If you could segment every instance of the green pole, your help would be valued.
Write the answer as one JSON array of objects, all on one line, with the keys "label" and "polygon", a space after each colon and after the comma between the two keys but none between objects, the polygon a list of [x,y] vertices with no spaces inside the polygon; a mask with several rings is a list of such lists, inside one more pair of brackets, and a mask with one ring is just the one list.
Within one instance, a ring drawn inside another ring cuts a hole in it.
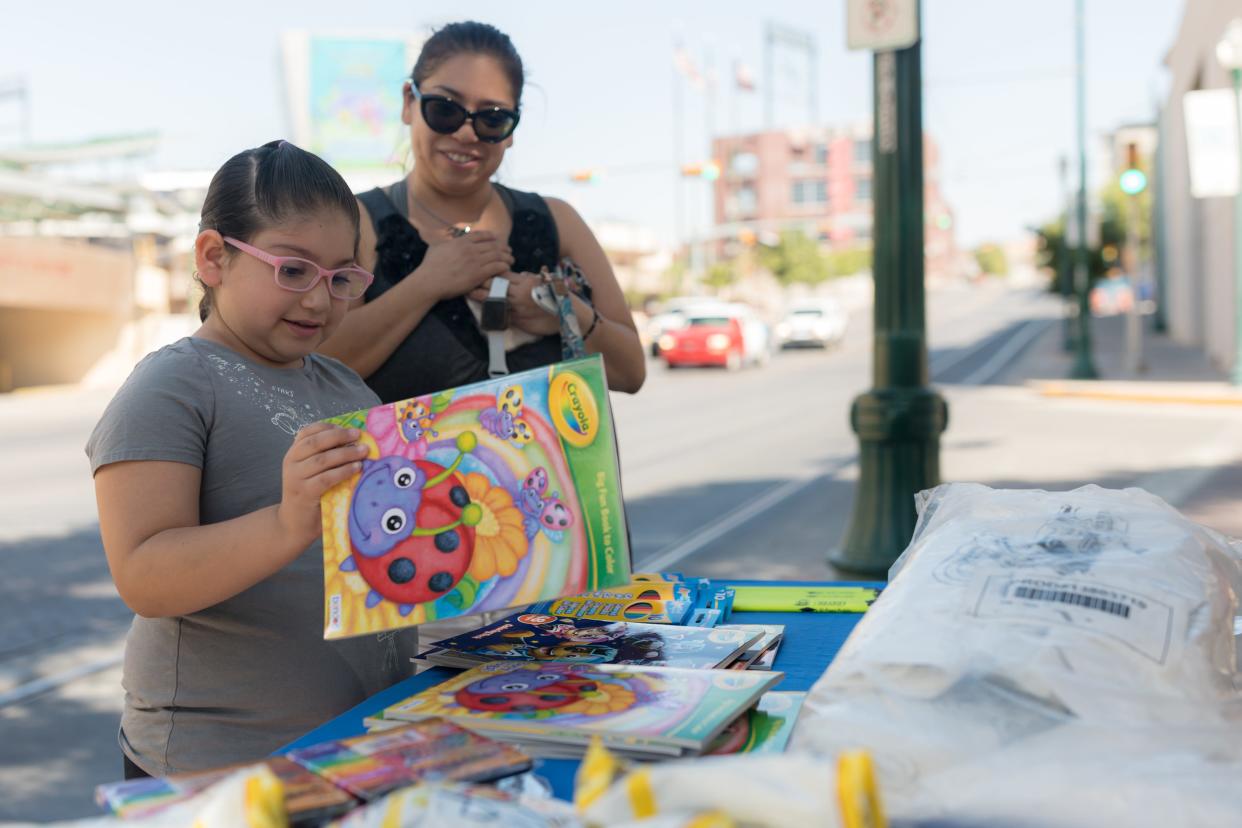
[{"label": "green pole", "polygon": [[1062,347],[1065,352],[1072,352],[1075,346],[1074,317],[1072,311],[1074,300],[1074,290],[1073,279],[1074,267],[1071,261],[1072,252],[1069,245],[1069,232],[1070,224],[1073,219],[1069,185],[1069,158],[1063,154],[1059,161],[1059,168],[1062,191],[1063,211],[1062,233],[1057,253],[1058,267],[1057,277],[1062,298],[1063,323],[1062,328]]},{"label": "green pole", "polygon": [[1164,195],[1164,178],[1165,146],[1167,138],[1165,108],[1162,104],[1157,106],[1157,139],[1152,178],[1152,229],[1153,261],[1155,280],[1155,307],[1152,323],[1153,332],[1162,333],[1167,332],[1167,270]]},{"label": "green pole", "polygon": [[850,422],[860,441],[860,475],[849,529],[841,547],[828,553],[829,563],[844,571],[883,576],[911,539],[916,519],[914,494],[939,484],[939,437],[947,423],[947,404],[928,384],[928,362],[925,331],[923,147],[921,104],[921,47],[918,43],[908,48],[874,54],[874,125],[872,141],[873,191],[874,293],[873,389],[854,399]]},{"label": "green pole", "polygon": [[1236,386],[1242,385],[1242,68],[1231,69],[1237,112],[1239,165],[1238,186],[1235,194],[1234,207],[1235,309],[1235,356],[1231,376],[1232,384]]},{"label": "green pole", "polygon": [[1076,266],[1076,285],[1078,293],[1078,328],[1075,343],[1075,356],[1070,375],[1074,379],[1094,379],[1098,377],[1091,355],[1089,298],[1090,280],[1087,238],[1087,184],[1086,121],[1084,0],[1076,0],[1076,68],[1077,90],[1077,137],[1079,160],[1079,186],[1077,203],[1078,221],[1078,252]]}]

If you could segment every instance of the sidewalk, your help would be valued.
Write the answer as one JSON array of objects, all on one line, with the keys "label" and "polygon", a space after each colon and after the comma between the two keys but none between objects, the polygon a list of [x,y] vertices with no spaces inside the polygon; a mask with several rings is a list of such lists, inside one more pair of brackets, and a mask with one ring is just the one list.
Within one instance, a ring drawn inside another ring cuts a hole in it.
[{"label": "sidewalk", "polygon": [[[1100,380],[1068,380],[1075,354],[1063,350],[1063,330],[1060,322],[1043,334],[997,381],[1003,384],[1024,386],[1049,399],[1076,399],[1114,403],[1119,414],[1133,426],[1157,415],[1193,408],[1224,413],[1235,405],[1242,422],[1242,390],[1230,384],[1226,372],[1210,362],[1203,352],[1150,331],[1150,317],[1142,318],[1143,369],[1137,376],[1124,376],[1126,360],[1125,317],[1092,318],[1092,357]],[[1202,468],[1194,469],[1185,497],[1175,504],[1189,518],[1235,537],[1242,537],[1242,451],[1204,456]],[[1196,428],[1193,421],[1186,424],[1188,430]]]}]

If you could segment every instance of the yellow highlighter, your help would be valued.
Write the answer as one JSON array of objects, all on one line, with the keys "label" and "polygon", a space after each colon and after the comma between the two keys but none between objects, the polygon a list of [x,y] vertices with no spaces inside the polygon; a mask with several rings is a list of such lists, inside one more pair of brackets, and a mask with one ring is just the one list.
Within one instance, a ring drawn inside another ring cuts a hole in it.
[{"label": "yellow highlighter", "polygon": [[733,585],[735,593],[733,607],[734,611],[771,612],[811,612],[862,613],[878,598],[881,589],[865,587],[745,586]]}]

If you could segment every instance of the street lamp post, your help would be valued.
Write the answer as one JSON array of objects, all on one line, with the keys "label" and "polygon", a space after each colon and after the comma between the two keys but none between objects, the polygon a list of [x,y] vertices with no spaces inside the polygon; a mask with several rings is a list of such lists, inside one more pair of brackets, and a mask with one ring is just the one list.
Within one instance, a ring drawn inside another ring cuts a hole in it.
[{"label": "street lamp post", "polygon": [[1238,182],[1234,198],[1234,238],[1235,318],[1234,322],[1235,354],[1231,377],[1233,385],[1242,385],[1242,18],[1235,18],[1227,26],[1224,35],[1217,46],[1216,53],[1219,63],[1231,73],[1235,100],[1238,151],[1239,155]]},{"label": "street lamp post", "polygon": [[829,553],[829,562],[843,571],[882,577],[912,538],[916,517],[914,494],[939,484],[939,442],[948,420],[947,402],[929,384],[925,323],[924,266],[924,221],[921,46],[916,40],[911,46],[874,53],[874,127],[872,145],[874,230],[873,237],[874,307],[873,388],[853,401],[850,422],[860,441],[859,479],[850,527],[841,547]]}]

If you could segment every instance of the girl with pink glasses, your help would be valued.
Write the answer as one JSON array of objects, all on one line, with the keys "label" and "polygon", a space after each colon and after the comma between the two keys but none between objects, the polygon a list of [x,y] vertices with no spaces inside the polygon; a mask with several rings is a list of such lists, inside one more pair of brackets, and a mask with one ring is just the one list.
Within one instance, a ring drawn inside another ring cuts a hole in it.
[{"label": "girl with pink glasses", "polygon": [[417,646],[414,634],[327,643],[322,638],[322,568],[320,495],[357,471],[365,451],[352,431],[318,422],[325,417],[378,404],[376,396],[351,369],[315,352],[371,283],[372,276],[356,264],[360,229],[357,203],[342,178],[321,159],[283,141],[234,155],[216,174],[207,193],[195,246],[196,267],[205,293],[197,333],[150,354],[139,363],[106,410],[86,445],[95,479],[102,540],[116,588],[136,615],[128,636],[124,666],[125,705],[119,736],[127,777],[199,770],[259,758],[398,680]]}]

